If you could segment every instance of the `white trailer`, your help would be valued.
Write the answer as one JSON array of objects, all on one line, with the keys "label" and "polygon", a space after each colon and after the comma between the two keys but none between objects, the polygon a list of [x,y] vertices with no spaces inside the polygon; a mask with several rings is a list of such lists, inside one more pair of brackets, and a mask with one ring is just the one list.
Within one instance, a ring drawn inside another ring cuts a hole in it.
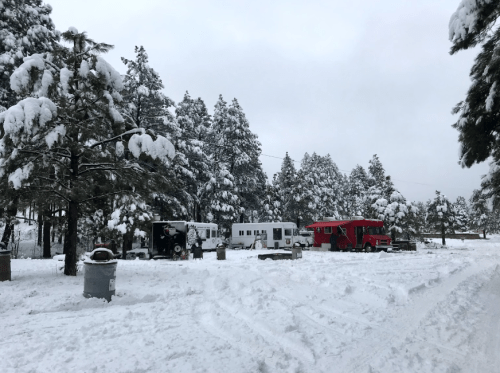
[{"label": "white trailer", "polygon": [[152,233],[151,242],[149,250],[151,259],[157,256],[171,257],[174,255],[180,255],[187,250],[191,249],[192,242],[189,242],[189,237],[188,233],[192,226],[194,227],[202,241],[202,249],[205,251],[215,250],[217,246],[223,242],[219,232],[217,224],[211,223],[207,223],[180,221],[155,221],[152,225]]},{"label": "white trailer", "polygon": [[281,222],[271,223],[268,222],[264,223],[237,223],[232,225],[231,247],[250,248],[258,236],[260,236],[263,243],[264,248],[275,249],[281,248],[284,249],[291,249],[295,242],[301,242],[296,224],[291,222]]}]

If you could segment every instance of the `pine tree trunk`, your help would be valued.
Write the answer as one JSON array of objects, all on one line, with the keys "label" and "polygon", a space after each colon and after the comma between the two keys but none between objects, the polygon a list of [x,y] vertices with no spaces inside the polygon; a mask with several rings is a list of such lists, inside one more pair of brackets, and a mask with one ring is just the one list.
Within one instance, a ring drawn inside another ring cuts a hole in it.
[{"label": "pine tree trunk", "polygon": [[128,232],[123,235],[122,255],[122,259],[126,259],[126,255],[128,251],[132,249],[132,244],[133,234],[132,232]]},{"label": "pine tree trunk", "polygon": [[38,246],[42,246],[43,228],[43,214],[40,206],[38,213],[38,218],[37,216],[38,224],[38,233],[37,244]]},{"label": "pine tree trunk", "polygon": [[441,231],[442,235],[442,244],[443,246],[446,245],[445,234],[445,228],[443,224],[441,228],[442,232]]},{"label": "pine tree trunk", "polygon": [[201,205],[199,204],[197,204],[196,219],[197,222],[202,222],[201,213]]},{"label": "pine tree trunk", "polygon": [[58,225],[59,229],[58,244],[62,244],[63,234],[64,229],[64,225],[62,219],[62,209],[60,208],[59,212]]},{"label": "pine tree trunk", "polygon": [[5,226],[4,232],[2,237],[2,241],[1,242],[5,244],[7,246],[9,242],[11,234],[14,228],[14,225],[9,223],[8,222]]},{"label": "pine tree trunk", "polygon": [[486,231],[487,230],[483,229],[483,238],[486,239]]},{"label": "pine tree trunk", "polygon": [[[79,202],[73,198],[68,202],[67,219],[67,232],[64,243],[65,259],[65,265],[64,274],[70,276],[76,276],[77,272],[77,242],[78,214]],[[70,161],[71,165],[70,184],[70,188],[76,188],[76,181],[79,170],[79,156],[72,152]]]},{"label": "pine tree trunk", "polygon": [[65,258],[65,265],[64,274],[70,276],[76,276],[77,272],[77,235],[78,213],[78,203],[74,201],[70,201],[69,203],[67,220],[68,224],[67,231],[64,244]]},{"label": "pine tree trunk", "polygon": [[11,236],[14,229],[14,225],[13,223],[15,219],[15,217],[17,213],[18,204],[19,200],[19,196],[16,194],[9,205],[7,209],[6,223],[4,231],[1,242],[2,242],[6,245],[8,245]]},{"label": "pine tree trunk", "polygon": [[50,210],[46,210],[45,213],[44,221],[43,226],[43,258],[51,258],[51,248],[50,237],[51,229],[50,214]]}]

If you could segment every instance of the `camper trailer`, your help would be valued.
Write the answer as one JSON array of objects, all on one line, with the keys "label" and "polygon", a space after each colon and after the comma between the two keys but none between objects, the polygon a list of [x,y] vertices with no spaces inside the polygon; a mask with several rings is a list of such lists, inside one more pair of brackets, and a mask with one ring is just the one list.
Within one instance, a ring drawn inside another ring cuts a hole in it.
[{"label": "camper trailer", "polygon": [[260,237],[264,248],[283,249],[291,249],[295,242],[303,243],[302,237],[300,237],[295,223],[287,222],[279,222],[271,223],[267,222],[265,223],[237,223],[232,225],[232,229],[231,246],[234,248],[250,248],[257,238]]},{"label": "camper trailer", "polygon": [[207,223],[180,221],[155,221],[152,225],[151,237],[149,251],[151,258],[163,258],[182,259],[189,257],[188,252],[191,248],[192,242],[189,242],[188,232],[191,228],[195,229],[202,241],[202,249],[205,251],[215,250],[222,241],[219,233],[217,224],[211,223]]}]

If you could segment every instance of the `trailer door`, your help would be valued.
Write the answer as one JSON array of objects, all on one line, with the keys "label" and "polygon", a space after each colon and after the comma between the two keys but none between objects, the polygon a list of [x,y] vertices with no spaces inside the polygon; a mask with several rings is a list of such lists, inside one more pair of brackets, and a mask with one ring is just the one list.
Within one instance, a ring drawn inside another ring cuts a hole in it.
[{"label": "trailer door", "polygon": [[356,248],[362,248],[363,238],[363,227],[355,227],[356,239]]},{"label": "trailer door", "polygon": [[281,241],[282,239],[282,228],[273,228],[273,240],[276,241]]}]

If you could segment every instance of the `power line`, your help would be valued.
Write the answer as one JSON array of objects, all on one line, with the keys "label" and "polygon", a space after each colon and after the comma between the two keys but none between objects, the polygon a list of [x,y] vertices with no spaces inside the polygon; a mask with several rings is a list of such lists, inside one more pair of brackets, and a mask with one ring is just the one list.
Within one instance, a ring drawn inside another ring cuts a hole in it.
[{"label": "power line", "polygon": [[[420,185],[426,186],[435,187],[434,185],[430,184],[422,183],[411,181],[404,180],[400,179],[395,179],[391,177],[391,180]],[[270,155],[262,154],[260,155],[264,156],[279,159],[284,160],[285,158]],[[469,190],[468,188],[454,187],[448,187],[446,188],[465,190]],[[340,169],[338,170],[347,173],[351,171]],[[292,162],[299,163],[301,162],[294,160],[290,158]]]},{"label": "power line", "polygon": [[[403,182],[413,184],[426,186],[433,187],[434,189],[435,186],[431,184],[422,183],[411,181],[404,180],[400,179],[395,179],[391,177],[391,180]],[[201,142],[202,142],[206,144],[221,147],[231,147],[228,145],[223,145],[211,143],[208,142],[203,140],[195,140]],[[277,159],[284,160],[285,158],[261,153],[260,155],[268,157]],[[448,187],[446,188],[465,190],[469,190],[468,188],[454,187]],[[349,170],[345,170],[338,168],[338,170],[347,173],[351,172]],[[299,161],[297,161],[290,158],[292,162],[298,163],[302,163]],[[185,139],[192,140],[192,139],[185,138]]]}]

